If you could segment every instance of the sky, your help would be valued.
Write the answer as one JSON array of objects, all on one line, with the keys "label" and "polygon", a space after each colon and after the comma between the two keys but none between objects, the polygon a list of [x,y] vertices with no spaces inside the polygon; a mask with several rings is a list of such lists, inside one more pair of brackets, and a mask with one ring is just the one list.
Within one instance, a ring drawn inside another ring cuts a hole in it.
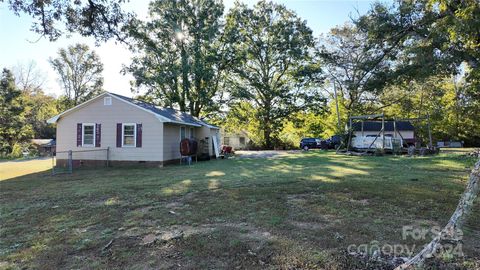
[{"label": "sky", "polygon": [[[32,61],[36,63],[38,69],[45,74],[46,80],[43,88],[46,93],[58,96],[63,92],[58,82],[58,77],[48,61],[49,58],[55,58],[59,49],[78,43],[85,43],[95,50],[100,57],[104,65],[104,90],[132,97],[129,82],[134,78],[130,75],[124,75],[120,73],[123,65],[129,65],[132,55],[126,47],[111,40],[96,47],[93,38],[87,38],[76,35],[61,38],[55,42],[51,42],[44,38],[39,39],[39,35],[31,31],[32,19],[26,15],[16,16],[8,9],[7,4],[3,2],[0,6],[0,61],[0,68],[11,68],[18,65],[25,65]],[[277,0],[276,2],[284,4],[288,8],[295,11],[300,17],[307,21],[307,25],[311,28],[316,37],[328,32],[331,28],[349,21],[359,13],[365,13],[374,1],[366,0]],[[139,19],[147,19],[148,4],[150,0],[132,0],[124,6],[126,10],[134,11]],[[225,10],[233,6],[234,0],[224,0]],[[254,0],[242,1],[252,5]]]}]

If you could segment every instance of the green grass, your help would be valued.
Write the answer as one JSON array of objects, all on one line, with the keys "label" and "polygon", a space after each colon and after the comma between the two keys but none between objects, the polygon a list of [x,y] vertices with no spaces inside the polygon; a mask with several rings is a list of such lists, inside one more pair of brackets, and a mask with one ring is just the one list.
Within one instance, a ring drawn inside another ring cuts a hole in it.
[{"label": "green grass", "polygon": [[[168,166],[164,168],[110,168],[77,170],[71,175],[52,176],[46,171],[0,181],[0,268],[81,269],[101,269],[124,268],[134,269],[203,268],[217,269],[310,268],[342,268],[335,255],[352,244],[364,244],[375,240],[382,244],[416,244],[420,246],[428,241],[402,240],[402,226],[411,225],[419,228],[445,224],[453,211],[463,190],[474,160],[458,154],[443,154],[436,156],[411,158],[390,156],[378,157],[357,157],[337,155],[331,152],[312,151],[267,159],[234,159],[202,162],[189,166]],[[480,256],[480,206],[477,201],[473,214],[467,222],[464,250],[467,255],[478,260]],[[142,244],[143,239],[148,235],[160,236],[173,231],[183,231],[183,238]],[[109,248],[103,247],[113,240]]]},{"label": "green grass", "polygon": [[28,159],[6,160],[0,160],[0,181],[10,179],[21,176],[34,173],[41,172],[51,169],[52,165],[52,161],[51,158],[42,158],[40,159]]}]

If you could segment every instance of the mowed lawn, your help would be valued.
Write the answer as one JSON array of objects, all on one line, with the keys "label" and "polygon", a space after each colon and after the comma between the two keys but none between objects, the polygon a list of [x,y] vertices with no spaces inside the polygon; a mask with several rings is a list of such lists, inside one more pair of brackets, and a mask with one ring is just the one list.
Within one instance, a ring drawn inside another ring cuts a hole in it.
[{"label": "mowed lawn", "polygon": [[[169,166],[162,168],[106,168],[77,170],[73,174],[52,176],[46,171],[0,181],[0,268],[25,269],[309,269],[341,269],[346,267],[341,256],[350,244],[367,244],[377,240],[379,244],[415,244],[418,248],[430,240],[402,239],[402,226],[410,225],[416,228],[428,228],[445,224],[454,210],[467,181],[469,172],[475,160],[458,153],[450,153],[427,157],[360,157],[337,155],[332,152],[311,151],[287,154],[272,158],[236,158],[197,163],[191,166]],[[464,251],[473,261],[480,259],[480,204],[477,199],[473,214],[466,223]]]},{"label": "mowed lawn", "polygon": [[0,161],[0,181],[9,179],[21,176],[39,172],[43,172],[52,168],[52,162],[51,158],[39,158],[41,159],[22,160]]}]

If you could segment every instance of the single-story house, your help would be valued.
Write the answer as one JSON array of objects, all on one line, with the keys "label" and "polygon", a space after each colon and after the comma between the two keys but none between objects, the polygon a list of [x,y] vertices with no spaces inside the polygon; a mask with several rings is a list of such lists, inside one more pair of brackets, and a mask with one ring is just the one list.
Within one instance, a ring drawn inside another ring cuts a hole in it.
[{"label": "single-story house", "polygon": [[222,138],[222,142],[221,140],[222,145],[232,146],[233,148],[237,150],[246,149],[250,140],[247,135],[246,131],[241,130],[237,132],[226,132],[222,130],[223,137]]},{"label": "single-story house", "polygon": [[[198,149],[200,153],[212,157],[218,153],[220,133],[219,128],[191,115],[169,108],[162,108],[149,103],[112,93],[106,92],[47,120],[48,123],[56,123],[56,140],[57,164],[65,164],[68,158],[68,150],[73,152],[72,158],[74,166],[104,163],[107,157],[110,165],[118,165],[142,163],[159,166],[169,163],[178,162],[181,157],[180,150],[180,141],[184,138],[195,138],[199,143]],[[100,151],[108,148],[108,158],[106,151]]]},{"label": "single-story house", "polygon": [[53,139],[31,139],[30,141],[33,146],[37,149],[39,155],[42,156],[50,156],[54,154],[55,153],[56,145],[56,141]]},{"label": "single-story house", "polygon": [[[402,139],[403,144],[411,145],[415,144],[415,129],[410,121],[384,121],[384,131],[385,137],[390,137]],[[382,121],[364,121],[362,122],[356,122],[352,124],[353,134],[357,137],[374,137],[378,135],[382,128]]]}]

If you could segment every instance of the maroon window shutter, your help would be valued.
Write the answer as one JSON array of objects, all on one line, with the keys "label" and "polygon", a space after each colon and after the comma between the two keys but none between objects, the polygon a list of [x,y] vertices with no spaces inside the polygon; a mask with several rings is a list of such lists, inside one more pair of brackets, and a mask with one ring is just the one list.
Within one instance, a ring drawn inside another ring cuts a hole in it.
[{"label": "maroon window shutter", "polygon": [[142,124],[137,124],[136,127],[136,147],[140,148],[141,146],[142,148]]},{"label": "maroon window shutter", "polygon": [[77,123],[77,147],[82,146],[82,123]]},{"label": "maroon window shutter", "polygon": [[122,147],[122,125],[121,123],[117,123],[117,127],[116,146],[118,147]]},{"label": "maroon window shutter", "polygon": [[96,124],[95,133],[95,147],[101,147],[101,124]]}]

